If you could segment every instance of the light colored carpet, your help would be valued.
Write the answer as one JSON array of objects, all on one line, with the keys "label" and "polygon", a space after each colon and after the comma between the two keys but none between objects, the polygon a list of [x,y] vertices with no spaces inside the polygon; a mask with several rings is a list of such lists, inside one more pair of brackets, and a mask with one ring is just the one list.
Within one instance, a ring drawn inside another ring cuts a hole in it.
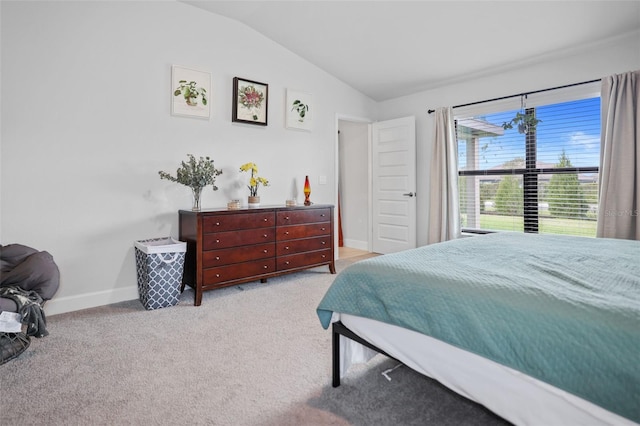
[{"label": "light colored carpet", "polygon": [[[268,280],[267,284],[253,283],[204,293],[201,307],[193,307],[193,291],[185,290],[177,306],[147,312],[138,300],[48,317],[49,337],[32,340],[31,347],[18,358],[0,366],[0,425],[123,425],[127,424],[218,425],[495,425],[506,423],[484,409],[403,366],[391,373],[392,381],[387,381],[380,373],[397,363],[379,355],[367,364],[352,369],[339,388],[331,388],[331,333],[320,326],[315,310],[324,293],[335,277],[324,267]],[[338,271],[363,256],[337,262]]]}]

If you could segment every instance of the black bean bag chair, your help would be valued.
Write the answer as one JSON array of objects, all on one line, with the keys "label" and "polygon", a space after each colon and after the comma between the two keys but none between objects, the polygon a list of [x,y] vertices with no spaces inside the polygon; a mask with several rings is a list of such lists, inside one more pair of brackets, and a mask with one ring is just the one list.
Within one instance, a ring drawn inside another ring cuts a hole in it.
[{"label": "black bean bag chair", "polygon": [[46,301],[51,299],[58,289],[60,276],[58,267],[49,253],[19,244],[11,244],[4,246],[0,245],[0,313],[4,311],[19,313],[26,330],[16,333],[4,332],[0,331],[0,364],[16,357],[26,350],[30,343],[30,336],[43,337],[47,335],[46,320],[42,307]]}]

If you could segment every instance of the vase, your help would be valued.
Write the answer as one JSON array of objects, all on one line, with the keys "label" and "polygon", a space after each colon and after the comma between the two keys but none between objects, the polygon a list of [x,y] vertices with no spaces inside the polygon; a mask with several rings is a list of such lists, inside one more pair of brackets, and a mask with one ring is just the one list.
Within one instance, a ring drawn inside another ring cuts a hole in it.
[{"label": "vase", "polygon": [[248,207],[251,208],[259,207],[260,205],[260,197],[258,196],[249,196],[248,199]]},{"label": "vase", "polygon": [[192,188],[192,196],[193,200],[192,211],[200,211],[201,209],[201,195],[202,189],[201,187],[199,188]]}]

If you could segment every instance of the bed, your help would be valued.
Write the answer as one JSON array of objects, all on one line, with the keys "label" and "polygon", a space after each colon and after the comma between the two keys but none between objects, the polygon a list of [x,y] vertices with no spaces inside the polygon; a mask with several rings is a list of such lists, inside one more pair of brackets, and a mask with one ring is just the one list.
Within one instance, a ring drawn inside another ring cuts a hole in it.
[{"label": "bed", "polygon": [[318,306],[317,313],[323,328],[333,327],[334,361],[334,386],[339,385],[351,362],[363,362],[377,352],[390,356],[419,372],[435,379],[462,395],[483,405],[514,424],[592,424],[633,425],[640,422],[640,242],[636,241],[517,233],[497,233],[460,239],[368,259],[351,265],[338,275]]}]

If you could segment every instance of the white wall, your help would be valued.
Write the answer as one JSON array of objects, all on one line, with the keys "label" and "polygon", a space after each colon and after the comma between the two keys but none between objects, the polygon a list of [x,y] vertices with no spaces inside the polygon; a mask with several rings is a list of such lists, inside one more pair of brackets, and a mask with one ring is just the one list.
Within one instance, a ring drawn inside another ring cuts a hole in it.
[{"label": "white wall", "polygon": [[340,167],[339,171],[340,181],[340,205],[344,246],[368,251],[369,225],[368,227],[369,206],[369,127],[367,123],[344,120],[339,120],[339,149]]},{"label": "white wall", "polygon": [[[428,114],[426,110],[444,106],[452,106],[489,99],[591,80],[614,74],[640,69],[640,30],[611,40],[604,40],[600,43],[571,50],[551,53],[543,57],[537,57],[500,72],[496,71],[459,83],[379,103],[379,119],[383,120],[412,115],[416,116],[417,160],[417,213],[418,245],[425,245],[428,222],[429,163],[432,149],[433,131],[433,116]],[[452,46],[453,53],[457,47]]]},{"label": "white wall", "polygon": [[[312,198],[315,203],[333,203],[335,195],[335,117],[337,113],[375,118],[376,103],[240,23],[177,2],[96,2],[1,2],[1,177],[0,238],[1,244],[20,243],[51,252],[61,270],[61,288],[46,308],[49,315],[137,297],[133,242],[140,239],[177,234],[177,210],[191,207],[190,189],[158,178],[158,170],[174,172],[187,153],[212,157],[224,174],[218,178],[219,191],[204,190],[202,207],[224,207],[230,198],[247,198],[246,175],[237,173],[239,165],[253,160],[273,186],[259,189],[263,204],[282,204],[296,190],[300,202],[304,177],[327,176],[327,185],[314,184]],[[212,72],[211,120],[170,116],[170,79],[172,63]],[[268,127],[231,123],[232,78],[237,76],[270,84]],[[284,129],[284,101],[287,87],[310,92],[314,97],[314,129],[311,133]]]}]

